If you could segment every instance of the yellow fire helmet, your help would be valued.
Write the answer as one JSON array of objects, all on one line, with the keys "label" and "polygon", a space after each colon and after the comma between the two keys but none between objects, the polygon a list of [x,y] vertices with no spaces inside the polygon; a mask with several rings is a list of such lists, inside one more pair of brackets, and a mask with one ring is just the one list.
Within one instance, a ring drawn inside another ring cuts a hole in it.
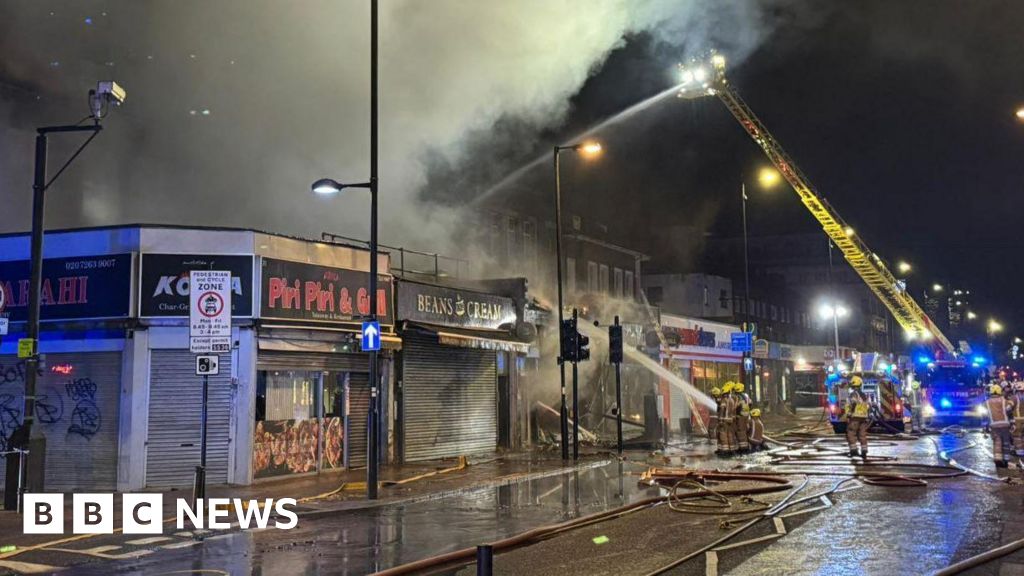
[{"label": "yellow fire helmet", "polygon": [[735,384],[731,381],[727,381],[723,386],[721,391],[724,393],[729,393],[733,391]]},{"label": "yellow fire helmet", "polygon": [[999,384],[994,384],[990,386],[989,391],[990,395],[995,396],[1001,396],[1003,392],[1002,388]]},{"label": "yellow fire helmet", "polygon": [[714,397],[718,397],[722,395],[722,391],[717,387],[715,387],[711,389],[711,395]]},{"label": "yellow fire helmet", "polygon": [[861,377],[857,376],[853,376],[850,380],[850,386],[858,388],[862,386],[863,385],[863,381]]},{"label": "yellow fire helmet", "polygon": [[743,393],[745,388],[744,384],[742,383],[735,383],[734,386],[733,390],[738,393]]},{"label": "yellow fire helmet", "polygon": [[761,416],[761,410],[758,408],[754,408],[750,413],[751,416],[756,418]]}]

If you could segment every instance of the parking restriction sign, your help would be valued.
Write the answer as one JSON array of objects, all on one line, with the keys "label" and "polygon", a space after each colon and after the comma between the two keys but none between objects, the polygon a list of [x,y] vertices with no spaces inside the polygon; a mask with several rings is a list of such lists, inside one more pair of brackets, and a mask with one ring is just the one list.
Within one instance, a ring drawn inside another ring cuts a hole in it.
[{"label": "parking restriction sign", "polygon": [[231,271],[216,271],[194,270],[190,272],[189,286],[190,300],[190,350],[194,353],[213,353],[231,351]]}]

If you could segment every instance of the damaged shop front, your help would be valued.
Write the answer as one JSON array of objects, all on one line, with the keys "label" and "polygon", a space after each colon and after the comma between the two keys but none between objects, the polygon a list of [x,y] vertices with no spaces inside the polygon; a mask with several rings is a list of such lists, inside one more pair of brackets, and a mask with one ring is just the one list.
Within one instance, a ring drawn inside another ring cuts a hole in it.
[{"label": "damaged shop front", "polygon": [[492,452],[499,448],[513,448],[521,434],[522,408],[518,366],[530,348],[518,328],[518,302],[510,295],[401,280],[398,284],[397,311],[403,347],[398,355],[395,388],[395,422],[396,456],[400,461],[407,462]]},{"label": "damaged shop front", "polygon": [[[371,312],[371,300],[367,291],[369,256],[365,251],[337,245],[315,249],[300,245],[282,246],[279,242],[274,257],[262,256],[260,266],[260,291],[252,462],[253,479],[261,479],[366,467],[368,451],[368,418],[370,407],[369,354],[359,348],[360,323]],[[377,301],[384,351],[378,355],[378,373],[383,383],[390,380],[391,353],[401,342],[394,336],[393,287],[391,275],[379,275]],[[381,439],[387,438],[388,386],[378,386],[382,394]],[[380,270],[388,270],[386,256],[381,256]],[[380,461],[388,461],[383,447]]]}]

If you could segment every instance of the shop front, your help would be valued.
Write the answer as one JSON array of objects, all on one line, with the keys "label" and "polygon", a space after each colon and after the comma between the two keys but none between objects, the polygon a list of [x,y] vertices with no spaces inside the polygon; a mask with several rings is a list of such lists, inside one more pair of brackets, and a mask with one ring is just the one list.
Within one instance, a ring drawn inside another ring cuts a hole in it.
[{"label": "shop front", "polygon": [[482,453],[509,446],[515,436],[519,394],[518,361],[528,353],[528,344],[516,339],[517,306],[511,297],[443,286],[401,281],[398,287],[398,313],[403,344],[398,363],[399,371],[396,381],[396,453],[401,461],[408,462]]},{"label": "shop front", "polygon": [[[360,321],[370,313],[370,299],[367,292],[368,271],[337,266],[265,257],[261,257],[259,319],[256,367],[252,467],[254,479],[365,467],[368,453],[368,418],[370,407],[369,354],[359,349]],[[393,287],[391,276],[379,276],[377,302],[385,352],[378,355],[378,373],[382,382],[390,381],[390,353],[401,346],[394,334]],[[381,438],[387,438],[387,386],[380,386],[382,401]],[[331,247],[336,250],[353,250],[345,247]]]},{"label": "shop front", "polygon": [[789,403],[791,398],[795,372],[795,366],[797,355],[795,346],[759,339],[754,342],[754,354],[755,368],[753,374],[753,389],[751,396],[755,403],[764,409],[771,411],[778,409],[780,405]]},{"label": "shop front", "polygon": [[[662,363],[699,391],[709,396],[713,388],[720,388],[728,381],[739,381],[742,364],[742,353],[731,351],[731,333],[740,331],[738,326],[667,314],[661,314],[661,323],[667,346],[661,349]],[[687,396],[677,387],[663,381],[663,393],[668,400],[664,409],[672,430],[685,432],[691,425],[694,408],[706,423],[711,413],[706,406],[688,401]]]},{"label": "shop front", "polygon": [[[210,377],[207,404],[207,480],[211,483],[238,482],[246,477],[233,471],[234,457],[232,441],[237,436],[233,428],[236,415],[246,404],[237,395],[240,372],[252,358],[251,345],[253,306],[253,276],[254,256],[250,254],[170,253],[153,251],[140,254],[138,313],[140,324],[147,329],[138,333],[137,338],[146,347],[148,392],[145,433],[145,485],[149,487],[187,486],[193,482],[195,466],[201,459],[201,425],[203,379],[195,374],[195,355],[190,351],[188,330],[190,279],[191,271],[218,270],[231,272],[231,311],[233,323],[233,345],[230,352],[219,354],[220,373]],[[164,249],[172,249],[184,240],[180,237],[167,243],[150,241]],[[203,239],[199,232],[191,235],[193,241]],[[247,233],[237,233],[233,236],[244,238]]]},{"label": "shop front", "polygon": [[[134,256],[131,252],[105,255],[48,258],[44,261],[41,300],[41,331],[39,349],[42,359],[37,373],[34,427],[46,438],[44,486],[48,491],[111,490],[117,488],[120,409],[122,405],[122,380],[127,319],[131,314],[131,291]],[[29,288],[29,260],[0,261],[0,315],[9,321],[10,333],[0,338],[0,449],[6,450],[10,436],[23,421],[26,362],[16,354],[17,340],[25,336]],[[5,467],[0,465],[0,485],[5,481]]]}]

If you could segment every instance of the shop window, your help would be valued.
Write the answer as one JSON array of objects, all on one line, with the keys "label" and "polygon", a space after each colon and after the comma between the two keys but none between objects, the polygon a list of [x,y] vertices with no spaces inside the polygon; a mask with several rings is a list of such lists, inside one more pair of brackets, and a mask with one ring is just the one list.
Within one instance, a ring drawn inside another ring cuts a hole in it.
[{"label": "shop window", "polygon": [[599,268],[599,290],[601,294],[609,294],[610,288],[609,268],[607,265],[601,264]]},{"label": "shop window", "polygon": [[623,270],[616,267],[613,272],[614,291],[613,294],[616,298],[623,298]]},{"label": "shop window", "polygon": [[256,420],[253,447],[254,478],[263,478],[342,467],[345,394],[350,374],[345,372],[292,370],[262,370],[257,373]]},{"label": "shop window", "polygon": [[627,270],[624,274],[624,296],[629,299],[633,299],[635,296],[634,280],[634,276],[633,272]]},{"label": "shop window", "polygon": [[722,309],[727,309],[729,300],[728,293],[727,289],[720,289],[720,293],[719,297],[720,307]]},{"label": "shop window", "polygon": [[349,373],[345,372],[323,372],[323,383],[322,404],[323,416],[327,418],[336,417],[340,417],[344,415],[344,393],[349,377]]},{"label": "shop window", "polygon": [[264,420],[303,420],[316,417],[314,395],[319,383],[320,373],[307,371],[260,371],[257,383],[257,420],[261,414]]},{"label": "shop window", "polygon": [[598,266],[596,262],[588,261],[587,266],[587,284],[588,292],[593,293],[597,293],[599,289],[598,274]]}]

